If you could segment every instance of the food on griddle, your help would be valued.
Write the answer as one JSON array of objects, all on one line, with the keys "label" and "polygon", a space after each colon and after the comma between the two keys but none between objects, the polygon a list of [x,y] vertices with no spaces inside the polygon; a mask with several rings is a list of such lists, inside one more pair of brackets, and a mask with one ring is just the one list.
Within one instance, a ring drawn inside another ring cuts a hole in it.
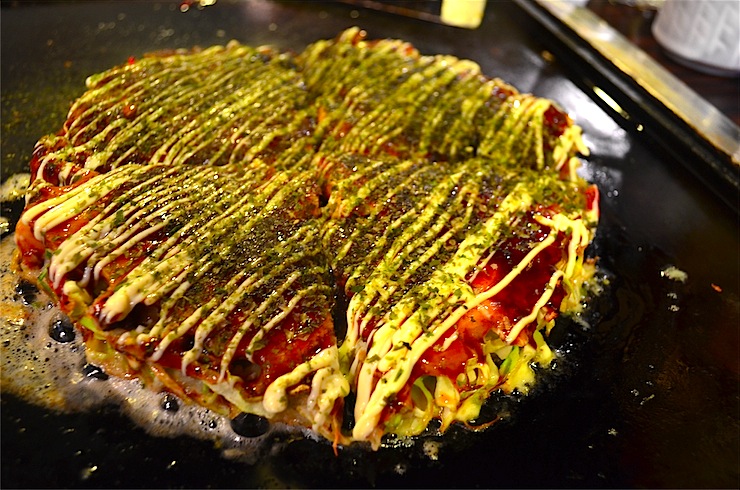
[{"label": "food on griddle", "polygon": [[443,430],[454,422],[472,423],[492,391],[526,391],[535,379],[531,364],[547,365],[554,356],[544,338],[558,315],[579,313],[595,265],[584,257],[598,218],[598,193],[575,174],[578,152],[585,153],[579,129],[553,102],[521,93],[501,81],[483,77],[475,63],[446,56],[421,56],[410,44],[396,40],[367,41],[359,29],[350,29],[333,40],[316,42],[297,55],[239,45],[151,55],[89,78],[87,92],[74,104],[61,133],[40,140],[31,163],[32,182],[15,236],[24,275],[36,277],[83,333],[89,362],[116,376],[137,377],[149,386],[233,418],[247,414],[312,430],[339,445],[364,440],[377,447],[385,434],[419,435],[437,418]]}]

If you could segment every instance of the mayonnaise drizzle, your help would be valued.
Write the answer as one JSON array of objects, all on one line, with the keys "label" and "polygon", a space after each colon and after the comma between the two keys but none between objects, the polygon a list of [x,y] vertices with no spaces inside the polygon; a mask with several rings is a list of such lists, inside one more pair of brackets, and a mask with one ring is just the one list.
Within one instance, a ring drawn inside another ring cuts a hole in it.
[{"label": "mayonnaise drizzle", "polygon": [[[108,329],[146,307],[155,307],[154,319],[118,337],[119,346],[147,349],[145,362],[158,363],[179,342],[192,339],[179,364],[183,375],[213,350],[217,377],[203,383],[242,409],[270,415],[287,410],[289,389],[304,381],[310,388],[306,404],[315,430],[325,431],[336,401],[356,386],[354,440],[374,440],[389,400],[409,383],[415,364],[444,335],[443,351],[459,339],[453,329],[466,312],[497,296],[548,247],[567,239],[565,255],[526,314],[516,320],[500,342],[511,345],[528,325],[543,322],[541,312],[562,280],[567,293],[575,297],[582,282],[583,251],[591,239],[594,213],[565,201],[580,191],[575,151],[585,152],[578,126],[568,126],[561,137],[548,134],[544,119],[553,102],[518,92],[500,80],[484,79],[477,64],[450,56],[421,56],[406,42],[391,40],[367,43],[356,29],[349,29],[335,41],[317,41],[296,58],[234,44],[138,61],[89,78],[88,91],[71,107],[65,138],[48,138],[28,198],[50,185],[42,177],[56,170],[62,185],[71,185],[64,194],[29,206],[22,218],[39,242],[75,216],[84,224],[68,235],[46,262],[52,287],[83,302],[87,317]],[[239,391],[241,380],[230,368],[240,355],[249,362],[287,318],[312,306],[328,312],[335,290],[328,278],[329,265],[347,285],[347,336],[270,382],[260,401]],[[476,293],[470,284],[497,255],[499,246],[539,203],[568,206],[535,217],[535,223],[550,233],[532,244],[522,260],[488,290]],[[439,380],[433,397],[445,421],[474,411],[474,403],[449,380]],[[487,353],[486,359],[470,359],[461,372],[472,385],[488,390],[499,383],[499,371]],[[319,183],[332,187],[326,207],[320,211],[313,202]],[[73,182],[85,169],[100,171],[84,182]],[[554,176],[565,165],[572,187]]]}]

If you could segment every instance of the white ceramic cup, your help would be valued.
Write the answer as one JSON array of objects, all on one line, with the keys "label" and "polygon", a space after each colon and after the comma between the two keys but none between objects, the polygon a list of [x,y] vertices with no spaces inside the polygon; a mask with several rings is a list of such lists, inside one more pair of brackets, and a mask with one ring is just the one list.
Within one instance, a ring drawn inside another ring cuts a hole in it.
[{"label": "white ceramic cup", "polygon": [[657,14],[652,27],[653,34],[664,49],[678,61],[701,71],[717,75],[728,76],[740,76],[740,0],[666,0]]}]

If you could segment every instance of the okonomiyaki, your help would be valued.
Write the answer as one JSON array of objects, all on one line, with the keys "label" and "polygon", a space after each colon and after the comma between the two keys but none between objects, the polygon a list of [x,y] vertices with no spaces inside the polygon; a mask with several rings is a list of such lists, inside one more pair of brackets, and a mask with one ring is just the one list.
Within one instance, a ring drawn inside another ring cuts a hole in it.
[{"label": "okonomiyaki", "polygon": [[596,265],[584,256],[598,222],[598,191],[576,174],[580,154],[588,154],[578,126],[553,101],[521,93],[501,80],[485,77],[475,63],[450,56],[426,56],[399,39],[369,40],[355,27],[295,54],[237,44],[149,55],[88,78],[86,92],[73,105],[60,133],[41,138],[33,154],[26,206],[16,229],[18,269],[49,293],[82,333],[89,362],[116,376],[137,378],[150,387],[232,418],[244,413],[309,429],[338,445],[364,441],[377,448],[385,435],[415,436],[437,419],[443,431],[453,423],[474,424],[491,392],[526,392],[535,381],[533,365],[547,366],[555,355],[545,340],[557,317],[581,312]]}]

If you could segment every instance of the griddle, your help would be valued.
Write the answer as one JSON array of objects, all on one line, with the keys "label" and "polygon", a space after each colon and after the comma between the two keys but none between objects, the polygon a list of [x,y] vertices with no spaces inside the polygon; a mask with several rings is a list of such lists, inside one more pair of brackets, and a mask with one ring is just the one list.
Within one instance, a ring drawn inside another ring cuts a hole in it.
[{"label": "griddle", "polygon": [[[429,458],[418,445],[381,448],[377,453],[350,447],[335,456],[327,444],[305,439],[274,441],[284,448],[251,464],[225,459],[212,444],[188,438],[165,439],[149,436],[112,407],[81,414],[54,414],[3,393],[0,487],[47,488],[423,487],[427,488],[558,487],[640,488],[645,487],[740,487],[739,297],[740,243],[738,220],[738,176],[736,162],[631,77],[620,71],[572,27],[534,1],[489,2],[481,28],[468,30],[348,3],[219,0],[216,4],[170,2],[2,2],[2,180],[25,169],[38,137],[59,130],[72,101],[83,92],[85,77],[151,51],[223,44],[233,39],[252,45],[269,44],[296,52],[315,40],[331,37],[356,24],[370,36],[408,39],[424,54],[449,54],[477,61],[485,74],[502,78],[522,91],[557,100],[582,127],[591,152],[580,172],[601,188],[601,227],[588,254],[598,257],[606,288],[590,305],[586,326],[563,319],[553,331],[551,342],[563,354],[554,372],[546,373],[530,397],[494,397],[491,414],[503,406],[510,416],[479,433],[455,427],[442,437],[428,436],[443,443],[437,458]],[[686,283],[670,279],[665,272],[670,265],[688,274]],[[3,216],[17,216],[19,205],[2,204]],[[616,101],[629,118],[604,100]]]}]

